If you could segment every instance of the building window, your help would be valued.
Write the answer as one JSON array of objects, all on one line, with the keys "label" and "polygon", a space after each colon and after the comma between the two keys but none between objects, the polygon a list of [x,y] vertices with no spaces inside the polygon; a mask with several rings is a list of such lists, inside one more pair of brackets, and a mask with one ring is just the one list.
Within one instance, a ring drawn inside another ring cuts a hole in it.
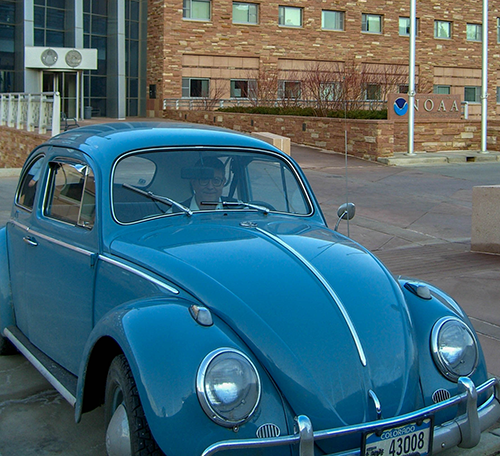
[{"label": "building window", "polygon": [[257,86],[255,80],[231,80],[230,85],[230,98],[255,98],[256,90]]},{"label": "building window", "polygon": [[209,79],[187,78],[182,78],[182,98],[209,98]]},{"label": "building window", "polygon": [[211,19],[210,11],[211,7],[210,0],[183,0],[183,18],[187,19],[196,20],[202,20],[206,21]]},{"label": "building window", "polygon": [[468,87],[464,87],[464,101],[471,103],[479,103],[480,101],[481,87],[475,86],[472,86]]},{"label": "building window", "polygon": [[482,25],[480,24],[467,24],[466,27],[467,40],[470,41],[476,41],[481,42],[482,40]]},{"label": "building window", "polygon": [[289,27],[302,27],[302,8],[294,7],[279,6],[279,25]]},{"label": "building window", "polygon": [[497,104],[500,103],[500,87],[497,87],[496,90],[496,100]]},{"label": "building window", "polygon": [[367,84],[365,90],[365,100],[370,101],[379,101],[383,98],[381,98],[382,93],[381,86],[378,84]]},{"label": "building window", "polygon": [[65,47],[65,0],[35,0],[34,13],[34,42],[35,46]]},{"label": "building window", "polygon": [[[399,17],[399,35],[402,36],[410,36],[410,18],[408,17]],[[415,33],[417,36],[418,32],[418,20],[416,17],[416,28]]]},{"label": "building window", "polygon": [[15,15],[16,3],[13,1],[8,1],[4,0],[0,2],[0,92],[14,92],[14,78],[15,44]]},{"label": "building window", "polygon": [[280,81],[279,84],[278,94],[278,98],[283,99],[300,99],[301,95],[301,85],[300,81]]},{"label": "building window", "polygon": [[403,94],[408,94],[409,92],[409,85],[407,84],[400,84],[398,87],[398,93]]},{"label": "building window", "polygon": [[446,21],[442,21],[436,20],[434,23],[434,37],[436,38],[447,39],[451,39],[452,27],[452,26],[451,22]]},{"label": "building window", "polygon": [[332,11],[322,10],[322,29],[327,30],[344,31],[344,19],[345,13],[340,11]]},{"label": "building window", "polygon": [[258,24],[258,5],[256,4],[249,3],[233,2],[233,23],[248,24]]},{"label": "building window", "polygon": [[497,18],[497,43],[500,43],[500,18]]},{"label": "building window", "polygon": [[98,55],[97,70],[87,71],[84,72],[84,91],[86,104],[98,112],[103,116],[107,116],[107,97],[108,77],[107,72],[108,38],[107,19],[108,11],[107,6],[109,2],[101,1],[85,1],[83,9],[84,29],[84,47],[97,49]]},{"label": "building window", "polygon": [[362,14],[362,31],[369,33],[375,33],[379,34],[382,33],[382,16],[380,15],[366,14]]},{"label": "building window", "polygon": [[320,99],[326,101],[337,101],[341,99],[342,87],[340,83],[334,82],[326,82],[324,83],[320,83]]},{"label": "building window", "polygon": [[436,94],[449,95],[451,92],[451,87],[448,85],[434,85],[433,89],[433,93]]}]

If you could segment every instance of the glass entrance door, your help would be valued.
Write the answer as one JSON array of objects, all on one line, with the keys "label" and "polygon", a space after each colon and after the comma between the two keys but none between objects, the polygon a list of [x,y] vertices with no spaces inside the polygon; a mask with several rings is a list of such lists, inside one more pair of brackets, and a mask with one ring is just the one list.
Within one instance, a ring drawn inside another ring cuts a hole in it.
[{"label": "glass entrance door", "polygon": [[77,107],[78,105],[77,100],[78,92],[77,88],[78,86],[77,82],[78,72],[52,72],[44,71],[42,81],[42,92],[59,92],[61,96],[61,112],[66,114],[67,118],[78,118]]}]

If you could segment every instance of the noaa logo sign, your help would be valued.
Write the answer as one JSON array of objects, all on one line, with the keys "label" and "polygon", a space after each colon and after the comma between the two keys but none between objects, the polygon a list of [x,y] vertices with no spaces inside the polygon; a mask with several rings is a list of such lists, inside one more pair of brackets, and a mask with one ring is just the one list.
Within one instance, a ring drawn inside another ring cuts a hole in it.
[{"label": "noaa logo sign", "polygon": [[399,116],[404,116],[408,111],[408,102],[405,98],[399,97],[394,102],[394,112]]}]

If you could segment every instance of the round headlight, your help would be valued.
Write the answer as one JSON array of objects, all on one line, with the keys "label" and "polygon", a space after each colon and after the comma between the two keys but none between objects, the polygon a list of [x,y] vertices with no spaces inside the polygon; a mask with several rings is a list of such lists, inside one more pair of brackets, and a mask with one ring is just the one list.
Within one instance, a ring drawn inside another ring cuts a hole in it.
[{"label": "round headlight", "polygon": [[435,362],[442,374],[450,380],[457,381],[459,377],[465,376],[469,376],[475,371],[478,361],[478,345],[475,337],[472,331],[464,322],[457,318],[453,317],[446,317],[439,320],[433,328],[431,345]]},{"label": "round headlight", "polygon": [[232,349],[218,349],[206,356],[200,366],[197,377],[197,391],[200,404],[207,415],[214,421],[222,426],[231,427],[241,424],[250,418],[259,403],[261,390],[260,379],[256,368],[247,356],[240,352]]}]

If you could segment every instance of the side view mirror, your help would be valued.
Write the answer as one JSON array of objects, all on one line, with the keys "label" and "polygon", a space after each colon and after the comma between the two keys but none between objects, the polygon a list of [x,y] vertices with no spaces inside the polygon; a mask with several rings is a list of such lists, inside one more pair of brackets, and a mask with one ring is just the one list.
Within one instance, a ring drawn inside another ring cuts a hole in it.
[{"label": "side view mirror", "polygon": [[335,226],[334,230],[337,231],[341,220],[351,220],[354,218],[355,214],[355,207],[354,203],[344,203],[338,208],[337,213],[338,217],[339,217]]}]

